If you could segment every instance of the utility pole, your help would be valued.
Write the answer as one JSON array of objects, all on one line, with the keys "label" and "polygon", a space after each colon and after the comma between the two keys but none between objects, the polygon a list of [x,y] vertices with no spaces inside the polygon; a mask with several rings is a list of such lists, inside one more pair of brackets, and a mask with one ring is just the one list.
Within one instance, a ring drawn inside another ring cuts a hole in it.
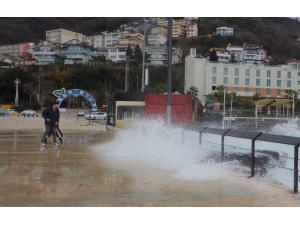
[{"label": "utility pole", "polygon": [[144,34],[143,49],[143,56],[142,71],[142,83],[141,92],[144,92],[145,90],[145,85],[144,87],[145,81],[145,42],[146,38],[145,40],[146,32],[146,16],[144,19]]},{"label": "utility pole", "polygon": [[167,111],[167,125],[170,126],[171,124],[171,118],[172,96],[172,24],[173,18],[169,16],[168,27],[169,25],[168,30],[168,83],[167,81],[168,89],[168,94]]},{"label": "utility pole", "polygon": [[16,89],[15,102],[15,106],[19,105],[18,104],[18,84],[20,84],[20,82],[18,78],[15,80],[14,81],[15,85],[16,83]]},{"label": "utility pole", "polygon": [[128,85],[129,83],[128,78],[128,74],[129,60],[129,56],[127,56],[126,59],[126,66],[125,81],[125,92],[128,92]]}]

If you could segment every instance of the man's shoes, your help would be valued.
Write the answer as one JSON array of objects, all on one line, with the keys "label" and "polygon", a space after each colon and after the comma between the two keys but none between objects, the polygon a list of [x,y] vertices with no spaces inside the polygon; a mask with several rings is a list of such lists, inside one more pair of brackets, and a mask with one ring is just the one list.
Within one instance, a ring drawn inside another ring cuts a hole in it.
[{"label": "man's shoes", "polygon": [[54,147],[58,147],[58,144],[57,143],[53,143]]},{"label": "man's shoes", "polygon": [[45,145],[45,143],[43,142],[41,142],[39,143],[41,147],[44,147]]}]

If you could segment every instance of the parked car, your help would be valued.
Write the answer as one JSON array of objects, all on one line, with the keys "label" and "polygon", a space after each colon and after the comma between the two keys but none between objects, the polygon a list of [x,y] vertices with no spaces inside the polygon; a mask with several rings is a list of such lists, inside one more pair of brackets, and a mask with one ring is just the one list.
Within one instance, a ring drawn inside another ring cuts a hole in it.
[{"label": "parked car", "polygon": [[22,111],[20,115],[23,116],[28,116],[29,117],[30,116],[34,116],[36,112],[32,109],[27,109],[23,111]]},{"label": "parked car", "polygon": [[13,115],[14,111],[14,109],[7,109],[6,111],[8,115]]},{"label": "parked car", "polygon": [[100,119],[106,120],[107,116],[107,114],[103,112],[92,112],[92,113],[85,116],[85,119],[89,120],[93,119],[91,120],[102,120]]},{"label": "parked car", "polygon": [[82,111],[78,111],[77,116],[84,116],[84,112]]}]

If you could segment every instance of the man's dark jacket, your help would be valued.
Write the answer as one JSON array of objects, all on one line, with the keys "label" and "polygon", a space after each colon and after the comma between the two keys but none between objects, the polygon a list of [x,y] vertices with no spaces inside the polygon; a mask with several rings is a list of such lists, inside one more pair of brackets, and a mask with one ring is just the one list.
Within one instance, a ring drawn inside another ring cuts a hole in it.
[{"label": "man's dark jacket", "polygon": [[[43,111],[42,115],[45,120],[45,124],[47,125],[54,126],[57,121],[59,124],[60,113],[58,108],[54,111],[51,105],[50,107],[49,107]],[[50,119],[50,121],[47,121],[47,119]]]}]

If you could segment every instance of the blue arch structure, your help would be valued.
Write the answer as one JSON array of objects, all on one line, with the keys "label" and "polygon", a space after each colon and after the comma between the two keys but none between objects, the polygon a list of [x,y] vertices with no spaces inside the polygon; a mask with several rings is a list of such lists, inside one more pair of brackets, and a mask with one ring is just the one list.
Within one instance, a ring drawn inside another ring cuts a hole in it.
[{"label": "blue arch structure", "polygon": [[61,102],[66,98],[73,95],[74,96],[76,97],[81,96],[85,97],[90,103],[92,107],[92,111],[97,111],[97,106],[95,101],[93,97],[87,92],[83,90],[79,89],[72,89],[65,91],[64,87],[62,90],[57,90],[52,93],[57,97],[58,97],[56,101],[60,107]]}]

